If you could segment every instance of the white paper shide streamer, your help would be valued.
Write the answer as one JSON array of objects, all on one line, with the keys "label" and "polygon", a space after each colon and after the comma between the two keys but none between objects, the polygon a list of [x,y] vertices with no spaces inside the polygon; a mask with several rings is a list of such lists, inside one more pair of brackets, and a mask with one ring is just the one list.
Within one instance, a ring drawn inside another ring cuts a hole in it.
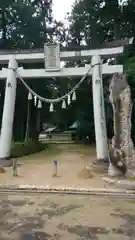
[{"label": "white paper shide streamer", "polygon": [[71,98],[69,94],[68,96],[68,104],[69,106],[71,102]]},{"label": "white paper shide streamer", "polygon": [[50,110],[48,111],[53,112],[54,112],[54,106],[52,102],[50,105]]},{"label": "white paper shide streamer", "polygon": [[42,104],[41,100],[38,100],[38,104],[37,108],[40,108],[38,109],[42,108]]},{"label": "white paper shide streamer", "polygon": [[33,96],[32,98],[32,95],[30,91],[28,95],[28,100],[32,100]]},{"label": "white paper shide streamer", "polygon": [[37,96],[34,96],[34,104],[36,107],[37,101]]},{"label": "white paper shide streamer", "polygon": [[76,92],[74,90],[72,97],[72,101],[76,101]]},{"label": "white paper shide streamer", "polygon": [[66,101],[64,99],[62,102],[62,109],[66,109]]}]

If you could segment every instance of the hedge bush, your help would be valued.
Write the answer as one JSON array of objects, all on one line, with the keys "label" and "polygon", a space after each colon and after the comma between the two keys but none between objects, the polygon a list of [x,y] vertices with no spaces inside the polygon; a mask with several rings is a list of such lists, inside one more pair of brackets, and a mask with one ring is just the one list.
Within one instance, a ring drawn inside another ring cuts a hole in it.
[{"label": "hedge bush", "polygon": [[15,143],[12,145],[11,152],[11,158],[23,157],[24,156],[36,153],[37,152],[39,152],[45,149],[45,145],[41,143],[38,141],[29,140],[29,141],[22,143]]}]

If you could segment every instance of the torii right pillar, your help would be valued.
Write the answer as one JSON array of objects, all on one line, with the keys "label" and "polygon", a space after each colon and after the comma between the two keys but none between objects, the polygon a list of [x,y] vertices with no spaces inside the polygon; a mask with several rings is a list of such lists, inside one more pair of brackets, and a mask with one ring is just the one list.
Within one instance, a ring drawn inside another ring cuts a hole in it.
[{"label": "torii right pillar", "polygon": [[107,142],[106,123],[105,119],[104,100],[103,91],[102,72],[102,68],[101,59],[99,55],[95,55],[91,57],[93,58],[92,59],[91,63],[92,67],[92,81],[93,99],[94,118],[95,132],[96,144],[97,162],[106,161],[108,158],[108,149]]}]

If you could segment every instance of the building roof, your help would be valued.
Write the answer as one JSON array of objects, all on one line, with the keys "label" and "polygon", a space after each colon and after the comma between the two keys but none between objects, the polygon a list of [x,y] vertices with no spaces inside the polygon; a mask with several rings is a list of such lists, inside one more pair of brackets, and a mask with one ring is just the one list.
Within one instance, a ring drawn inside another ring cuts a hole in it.
[{"label": "building roof", "polygon": [[79,125],[80,124],[79,120],[77,120],[68,128],[71,129],[76,129]]},{"label": "building roof", "polygon": [[58,127],[52,127],[48,128],[44,131],[47,133],[47,132],[51,132],[57,128]]}]

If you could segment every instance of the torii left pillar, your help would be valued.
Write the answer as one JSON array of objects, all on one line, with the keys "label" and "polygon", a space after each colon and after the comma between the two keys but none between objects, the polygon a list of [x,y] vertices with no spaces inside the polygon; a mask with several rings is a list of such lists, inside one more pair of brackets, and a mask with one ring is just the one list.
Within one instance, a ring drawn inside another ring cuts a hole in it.
[{"label": "torii left pillar", "polygon": [[10,152],[12,141],[13,128],[14,112],[15,108],[16,92],[17,81],[16,78],[16,71],[15,71],[18,67],[17,61],[14,58],[9,61],[6,85],[5,91],[5,95],[3,112],[1,129],[0,144],[0,163],[3,165],[7,166],[11,164],[12,163],[8,160],[10,156]]}]

